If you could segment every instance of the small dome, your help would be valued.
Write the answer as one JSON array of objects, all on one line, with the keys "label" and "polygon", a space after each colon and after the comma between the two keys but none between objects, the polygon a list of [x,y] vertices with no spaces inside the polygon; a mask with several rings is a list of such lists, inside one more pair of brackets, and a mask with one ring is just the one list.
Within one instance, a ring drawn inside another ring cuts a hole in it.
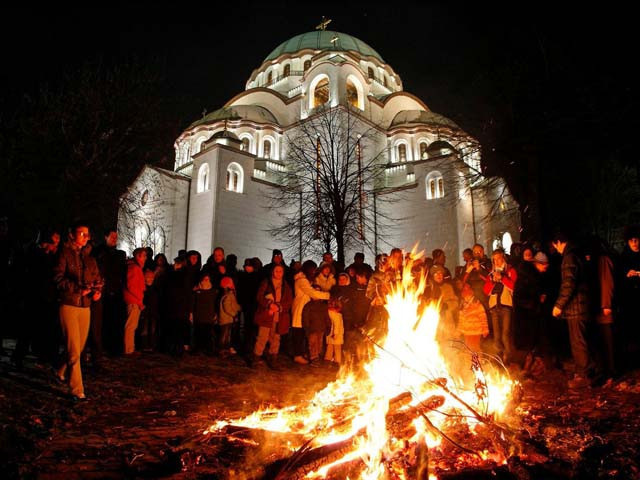
[{"label": "small dome", "polygon": [[431,111],[415,110],[403,110],[398,113],[391,122],[390,127],[393,127],[406,124],[427,124],[445,126],[452,128],[460,128],[453,121],[441,115]]},{"label": "small dome", "polygon": [[201,119],[191,124],[189,128],[212,123],[223,120],[239,120],[244,119],[260,123],[278,123],[275,117],[270,111],[263,107],[255,105],[235,105],[237,106],[224,107],[206,115]]},{"label": "small dome", "polygon": [[[298,35],[282,43],[277,47],[266,57],[265,62],[275,59],[281,55],[289,53],[294,53],[304,49],[335,51],[353,51],[363,56],[371,56],[377,58],[380,62],[385,63],[381,56],[372,48],[364,42],[348,34],[333,31],[317,30],[318,31],[309,32]],[[331,42],[335,37],[339,38],[335,42]]]},{"label": "small dome", "polygon": [[229,138],[237,140],[239,140],[237,136],[235,134],[228,130],[223,130],[217,132],[211,136],[211,139],[224,138]]}]

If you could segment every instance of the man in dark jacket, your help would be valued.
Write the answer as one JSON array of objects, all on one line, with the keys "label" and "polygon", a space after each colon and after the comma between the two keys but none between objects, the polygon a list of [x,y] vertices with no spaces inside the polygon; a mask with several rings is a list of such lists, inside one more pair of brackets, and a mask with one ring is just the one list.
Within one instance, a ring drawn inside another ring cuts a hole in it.
[{"label": "man in dark jacket", "polygon": [[69,371],[69,381],[73,398],[81,400],[85,398],[80,362],[80,356],[88,335],[90,323],[90,307],[91,301],[98,301],[101,296],[102,280],[95,259],[87,253],[84,249],[90,237],[87,225],[79,224],[71,230],[70,239],[63,247],[54,270],[54,279],[61,297],[60,320],[67,351],[67,360],[57,372],[59,380],[66,380],[65,374]]},{"label": "man in dark jacket", "polygon": [[586,332],[589,310],[588,285],[583,263],[564,233],[556,233],[552,239],[552,245],[562,257],[561,272],[561,283],[559,293],[552,311],[552,315],[557,318],[561,317],[567,320],[571,350],[576,369],[574,377],[568,382],[571,388],[585,387],[589,385],[587,378],[587,370],[589,363],[589,357],[586,339]]},{"label": "man in dark jacket", "polygon": [[12,359],[16,366],[20,368],[27,353],[30,345],[41,362],[55,363],[59,340],[59,331],[58,310],[56,290],[53,281],[53,270],[57,262],[57,253],[61,236],[56,230],[44,234],[39,242],[29,249],[26,256],[25,269],[26,278],[31,286],[25,307],[27,314],[19,326],[17,343]]},{"label": "man in dark jacket", "polygon": [[90,345],[94,367],[99,366],[103,353],[103,346],[114,354],[120,352],[122,343],[121,333],[123,329],[125,310],[124,303],[122,299],[123,285],[126,273],[126,253],[116,248],[118,237],[117,228],[109,228],[104,237],[105,242],[93,249],[92,254],[96,261],[104,282],[101,300],[92,303],[91,310]]}]

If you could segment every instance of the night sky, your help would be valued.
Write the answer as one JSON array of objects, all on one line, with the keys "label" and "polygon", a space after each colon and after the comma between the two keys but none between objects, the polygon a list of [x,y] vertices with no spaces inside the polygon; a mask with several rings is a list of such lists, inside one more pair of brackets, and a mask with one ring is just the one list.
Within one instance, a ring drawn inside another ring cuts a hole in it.
[{"label": "night sky", "polygon": [[[584,181],[573,174],[586,175],[585,154],[596,167],[609,154],[637,169],[638,161],[631,148],[634,136],[631,119],[637,93],[630,65],[636,60],[634,32],[631,15],[612,6],[601,4],[602,10],[588,10],[536,3],[513,8],[478,2],[473,6],[416,5],[394,2],[385,7],[370,3],[356,4],[316,2],[303,5],[291,1],[274,6],[267,3],[178,2],[160,6],[155,3],[133,2],[126,6],[78,6],[4,7],[0,41],[3,46],[2,97],[5,112],[23,95],[34,92],[44,83],[59,83],[66,73],[99,59],[113,65],[133,57],[142,62],[161,62],[166,94],[176,120],[176,135],[203,112],[215,110],[244,89],[246,80],[276,46],[294,35],[313,30],[323,15],[333,20],[328,29],[350,34],[373,46],[402,78],[405,90],[421,97],[432,110],[451,118],[483,143],[487,171],[505,176],[521,202],[539,201],[544,227],[576,217],[569,207],[560,215],[553,205],[576,197],[572,191],[561,197],[534,199],[565,188],[567,183]],[[170,135],[163,139],[169,152],[175,139]],[[539,180],[531,181],[532,164],[540,174]]]}]

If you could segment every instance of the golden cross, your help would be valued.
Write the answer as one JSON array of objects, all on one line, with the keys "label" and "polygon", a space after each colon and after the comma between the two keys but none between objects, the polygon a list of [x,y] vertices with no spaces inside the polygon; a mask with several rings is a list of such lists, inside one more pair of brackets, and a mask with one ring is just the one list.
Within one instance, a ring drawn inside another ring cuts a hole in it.
[{"label": "golden cross", "polygon": [[328,25],[333,20],[329,19],[328,19],[323,16],[320,24],[315,27],[316,30],[322,30],[324,31]]}]

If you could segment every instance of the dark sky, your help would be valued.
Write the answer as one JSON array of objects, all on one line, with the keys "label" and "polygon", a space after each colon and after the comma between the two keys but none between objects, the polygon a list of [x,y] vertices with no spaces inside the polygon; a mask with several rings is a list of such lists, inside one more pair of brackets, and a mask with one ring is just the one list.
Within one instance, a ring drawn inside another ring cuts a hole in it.
[{"label": "dark sky", "polygon": [[[526,203],[531,196],[531,157],[540,172],[540,193],[563,191],[568,182],[579,183],[574,172],[590,173],[583,165],[586,154],[596,164],[612,153],[633,163],[637,81],[632,73],[637,54],[636,28],[632,14],[614,3],[599,4],[597,9],[543,2],[517,2],[517,6],[487,2],[440,4],[392,2],[380,6],[374,3],[330,2],[208,2],[177,2],[161,6],[156,2],[130,2],[126,5],[103,4],[68,7],[59,2],[34,8],[31,4],[4,6],[0,36],[4,63],[0,76],[4,109],[43,83],[55,83],[84,63],[99,60],[115,65],[133,57],[142,62],[161,61],[165,95],[177,120],[176,133],[163,140],[169,152],[177,134],[206,110],[215,110],[242,91],[250,74],[278,44],[298,34],[313,30],[323,15],[333,20],[328,29],[351,34],[375,48],[403,80],[405,90],[417,95],[433,110],[452,119],[483,143],[483,162],[508,180],[513,189]],[[576,198],[572,191],[563,198],[541,198],[543,214],[553,218],[555,204]],[[570,207],[553,222],[577,218]],[[597,171],[590,176],[597,181]]]},{"label": "dark sky", "polygon": [[356,36],[375,48],[403,79],[405,89],[418,95],[434,110],[450,116],[465,116],[451,107],[457,93],[468,95],[468,85],[478,73],[497,65],[524,63],[535,66],[541,72],[563,67],[577,69],[619,68],[625,48],[623,37],[628,32],[618,24],[627,22],[619,13],[572,11],[559,12],[555,6],[528,5],[528,11],[508,9],[483,5],[446,7],[395,2],[386,8],[368,4],[313,2],[286,2],[274,7],[266,3],[176,2],[169,6],[160,6],[155,2],[132,2],[126,6],[113,6],[111,2],[98,6],[63,7],[60,3],[37,8],[5,7],[4,25],[0,32],[5,67],[2,76],[12,95],[32,89],[41,82],[54,81],[65,71],[97,58],[115,62],[133,55],[143,59],[158,58],[166,61],[167,92],[190,97],[184,106],[185,113],[197,117],[202,108],[216,109],[241,90],[251,73],[279,43],[297,34],[312,30],[322,15],[334,19],[329,28]]}]

